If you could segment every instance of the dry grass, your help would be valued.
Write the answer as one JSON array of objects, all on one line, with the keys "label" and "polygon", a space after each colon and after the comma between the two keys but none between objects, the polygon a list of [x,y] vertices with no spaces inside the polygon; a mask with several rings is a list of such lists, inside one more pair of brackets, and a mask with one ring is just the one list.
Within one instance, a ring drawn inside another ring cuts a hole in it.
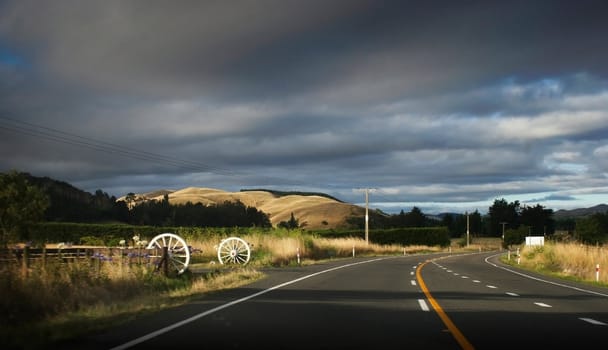
[{"label": "dry grass", "polygon": [[[252,256],[249,266],[259,267],[264,266],[283,266],[312,264],[321,260],[356,256],[395,255],[443,251],[446,248],[423,246],[381,245],[372,243],[366,243],[364,239],[350,237],[346,238],[316,238],[306,235],[284,231],[284,234],[277,234],[253,233],[239,236],[251,246]],[[218,263],[216,247],[223,237],[207,237],[203,240],[199,239],[189,240],[190,244],[202,253],[193,256],[193,260],[198,268],[216,268]]]},{"label": "dry grass", "polygon": [[[544,246],[524,246],[520,247],[519,265],[526,268],[564,278],[603,285],[608,285],[608,249],[605,247],[584,245],[573,243],[565,243],[545,242]],[[599,275],[596,282],[596,265],[599,264],[600,268]],[[514,254],[511,263],[517,263],[517,258]]]},{"label": "dry grass", "polygon": [[188,275],[181,278],[166,278],[146,265],[133,264],[129,265],[106,261],[100,264],[87,260],[77,263],[67,263],[50,262],[43,266],[38,263],[32,265],[26,277],[19,268],[5,266],[0,271],[0,310],[4,317],[0,321],[0,341],[10,348],[40,348],[52,342],[70,338],[80,334],[122,323],[140,314],[155,311],[185,303],[195,296],[227,288],[233,288],[263,277],[262,273],[250,268],[197,275]]},{"label": "dry grass", "polygon": [[[189,202],[196,203],[200,202],[205,205],[221,204],[227,201],[241,201],[244,205],[253,207],[267,214],[272,224],[276,227],[280,222],[289,220],[292,214],[308,229],[324,229],[339,228],[344,226],[346,218],[353,216],[363,216],[365,208],[356,205],[340,202],[323,196],[309,195],[289,195],[277,197],[267,191],[253,191],[231,192],[210,188],[190,187],[174,191],[163,190],[137,195],[140,201],[151,200],[162,200],[166,193],[171,204],[183,204]],[[123,196],[118,200],[124,200]]]}]

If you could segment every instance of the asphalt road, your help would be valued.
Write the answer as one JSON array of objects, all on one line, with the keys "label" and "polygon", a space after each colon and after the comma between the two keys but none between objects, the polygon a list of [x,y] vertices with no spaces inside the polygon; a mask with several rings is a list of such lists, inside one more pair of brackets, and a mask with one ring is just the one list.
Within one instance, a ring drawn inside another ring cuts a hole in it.
[{"label": "asphalt road", "polygon": [[523,349],[593,345],[600,347],[608,342],[608,289],[589,287],[547,278],[500,264],[497,259],[499,252],[464,254],[433,254],[387,257],[341,259],[313,266],[267,269],[268,277],[243,287],[204,296],[190,304],[143,317],[120,327],[76,341],[65,346],[83,349],[184,349],[192,347],[212,349],[363,349],[393,347],[416,349]]}]

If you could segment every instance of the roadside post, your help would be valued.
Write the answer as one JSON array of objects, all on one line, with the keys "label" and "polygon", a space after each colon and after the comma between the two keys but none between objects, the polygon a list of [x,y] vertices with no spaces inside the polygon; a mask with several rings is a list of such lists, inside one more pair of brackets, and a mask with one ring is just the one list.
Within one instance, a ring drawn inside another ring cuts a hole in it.
[{"label": "roadside post", "polygon": [[599,280],[599,264],[596,264],[596,282],[600,281]]}]

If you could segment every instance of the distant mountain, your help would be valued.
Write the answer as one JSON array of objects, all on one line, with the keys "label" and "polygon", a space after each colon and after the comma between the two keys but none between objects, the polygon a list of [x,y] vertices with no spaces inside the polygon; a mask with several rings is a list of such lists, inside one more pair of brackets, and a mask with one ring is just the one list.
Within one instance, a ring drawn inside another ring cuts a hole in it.
[{"label": "distant mountain", "polygon": [[561,209],[554,212],[554,218],[559,219],[572,218],[576,218],[583,217],[598,213],[604,213],[608,212],[608,204],[600,204],[595,206],[587,208],[580,208],[576,209],[568,210]]},{"label": "distant mountain", "polygon": [[451,216],[453,220],[454,219],[458,217],[463,215],[462,213],[446,212],[441,212],[443,213],[433,214],[425,214],[426,217],[430,220],[434,220],[439,222],[443,221],[446,216]]},{"label": "distant mountain", "polygon": [[[595,206],[587,208],[580,208],[568,210],[561,209],[561,210],[554,211],[553,215],[554,219],[564,219],[585,217],[591,215],[598,213],[608,213],[608,204],[600,204]],[[428,218],[440,221],[446,216],[451,216],[455,218],[464,214],[460,213],[456,213],[446,212],[433,215],[434,214],[428,214],[426,215]]]}]

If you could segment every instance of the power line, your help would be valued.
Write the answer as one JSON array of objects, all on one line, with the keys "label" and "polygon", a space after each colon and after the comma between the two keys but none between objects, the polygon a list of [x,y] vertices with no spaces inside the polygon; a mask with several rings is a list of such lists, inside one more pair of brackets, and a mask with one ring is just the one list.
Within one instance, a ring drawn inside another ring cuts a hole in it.
[{"label": "power line", "polygon": [[117,144],[73,134],[56,129],[19,120],[3,116],[0,116],[0,129],[51,141],[89,149],[97,151],[121,156],[146,161],[151,161],[175,167],[192,171],[205,172],[234,177],[255,176],[268,181],[278,183],[289,183],[296,186],[307,186],[323,188],[324,186],[317,184],[311,184],[292,179],[279,178],[270,176],[243,172],[238,172],[202,163],[159,154],[140,150]]},{"label": "power line", "polygon": [[[296,186],[305,186],[321,188],[330,187],[341,188],[337,186],[307,183],[293,179],[280,178],[263,175],[243,172],[239,172],[207,164],[141,150],[122,145],[82,136],[52,128],[32,123],[27,122],[4,116],[0,116],[0,130],[3,130],[50,141],[93,150],[96,151],[139,160],[155,162],[170,166],[195,172],[205,172],[234,177],[254,176],[276,183],[289,183]],[[368,198],[366,194],[366,216],[367,218]],[[373,189],[367,188],[368,193],[377,191],[377,189]]]},{"label": "power line", "polygon": [[[55,129],[34,124],[5,117],[0,117],[4,121],[4,125],[0,124],[1,129],[12,131],[31,136],[38,137],[48,140],[86,148],[102,152],[124,156],[140,160],[144,160],[155,161],[174,166],[187,169],[215,173],[222,175],[236,176],[238,173],[228,170],[200,163],[139,150],[120,145],[72,134]],[[13,124],[6,124],[8,122]]]}]

